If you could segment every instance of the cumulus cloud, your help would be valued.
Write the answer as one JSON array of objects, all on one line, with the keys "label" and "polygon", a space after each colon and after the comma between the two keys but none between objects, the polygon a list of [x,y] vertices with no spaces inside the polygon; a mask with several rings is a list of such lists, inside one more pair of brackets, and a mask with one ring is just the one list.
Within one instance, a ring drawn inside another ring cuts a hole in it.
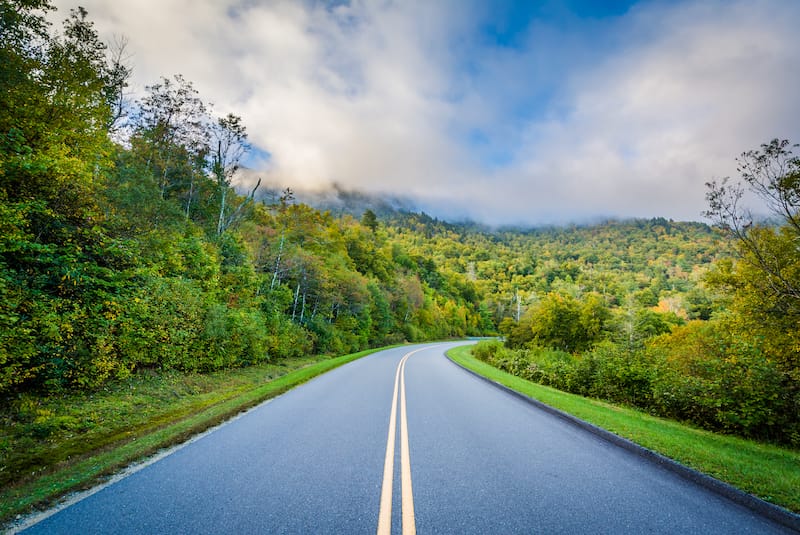
[{"label": "cumulus cloud", "polygon": [[565,116],[551,121],[530,123],[520,168],[522,176],[535,183],[550,179],[558,184],[555,197],[566,201],[565,211],[577,214],[646,215],[662,214],[678,218],[696,219],[704,207],[704,181],[735,172],[734,156],[774,137],[797,137],[800,103],[792,96],[800,79],[800,55],[793,27],[798,20],[797,9],[774,10],[774,5],[747,2],[738,4],[684,4],[678,10],[664,7],[631,12],[619,25],[621,31],[630,32],[622,54],[613,55],[591,69],[571,76],[567,90],[571,108]]},{"label": "cumulus cloud", "polygon": [[[480,2],[348,2],[142,0],[135,2],[83,1],[102,36],[126,35],[133,58],[137,92],[163,75],[182,73],[220,113],[235,112],[243,117],[253,143],[271,155],[262,163],[267,181],[298,188],[320,188],[335,182],[350,188],[415,197],[428,212],[447,217],[469,217],[492,223],[565,222],[603,216],[659,216],[697,220],[704,206],[704,181],[735,172],[734,156],[776,136],[798,140],[800,102],[794,96],[800,80],[800,5],[778,1],[644,2],[619,15],[598,19],[571,19],[564,25],[533,17],[508,44],[484,32],[492,13]],[[72,0],[56,0],[62,16]]]}]

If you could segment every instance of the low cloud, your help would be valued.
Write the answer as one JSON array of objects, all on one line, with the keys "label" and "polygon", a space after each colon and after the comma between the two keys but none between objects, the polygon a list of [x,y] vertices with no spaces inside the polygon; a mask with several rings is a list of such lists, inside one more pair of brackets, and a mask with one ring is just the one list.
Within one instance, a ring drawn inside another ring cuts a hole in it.
[{"label": "low cloud", "polygon": [[[794,97],[800,80],[800,5],[780,1],[644,2],[617,16],[559,26],[533,18],[511,45],[495,42],[482,32],[489,12],[478,2],[352,2],[348,4],[286,1],[194,2],[183,0],[125,2],[83,1],[102,36],[126,35],[133,55],[136,92],[164,75],[182,73],[220,113],[235,112],[243,117],[253,143],[270,154],[270,160],[259,162],[268,181],[298,188],[319,188],[335,183],[347,188],[412,197],[429,212],[444,217],[469,217],[491,223],[535,223],[577,221],[600,217],[661,216],[697,220],[704,207],[704,181],[735,173],[734,156],[776,136],[798,140],[800,102]],[[73,2],[57,0],[62,18]]]}]

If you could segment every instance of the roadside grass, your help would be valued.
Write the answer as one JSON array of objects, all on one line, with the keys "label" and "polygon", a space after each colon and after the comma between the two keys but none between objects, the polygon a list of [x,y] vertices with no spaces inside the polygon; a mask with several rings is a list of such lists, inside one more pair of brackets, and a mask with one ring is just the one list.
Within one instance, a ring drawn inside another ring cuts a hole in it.
[{"label": "roadside grass", "polygon": [[210,374],[187,374],[175,372],[139,374],[96,392],[43,398],[24,395],[8,401],[0,412],[0,527],[23,515],[48,506],[69,493],[90,488],[127,466],[185,440],[246,410],[332,369],[385,348],[378,348],[335,358],[306,357]]},{"label": "roadside grass", "polygon": [[479,374],[557,409],[575,416],[731,485],[796,513],[800,513],[800,451],[702,430],[673,421],[655,417],[639,411],[568,393],[527,381],[502,371],[472,356],[471,346],[459,346],[446,353],[453,361]]}]

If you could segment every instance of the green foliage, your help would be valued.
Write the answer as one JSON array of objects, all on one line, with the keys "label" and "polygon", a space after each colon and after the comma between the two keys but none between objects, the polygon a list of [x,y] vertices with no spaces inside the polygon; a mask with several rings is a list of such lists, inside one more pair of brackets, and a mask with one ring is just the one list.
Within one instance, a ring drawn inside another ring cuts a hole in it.
[{"label": "green foliage", "polygon": [[571,296],[550,292],[527,311],[518,325],[504,323],[500,329],[507,332],[509,347],[521,347],[529,345],[549,347],[568,352],[577,352],[584,351],[600,340],[611,314],[598,295],[594,294],[587,295],[581,300]]},{"label": "green foliage", "polygon": [[368,209],[364,213],[361,220],[361,224],[372,232],[375,233],[378,227],[378,223],[376,214],[372,210]]},{"label": "green foliage", "polygon": [[[776,363],[796,384],[800,385],[800,285],[800,249],[797,245],[800,238],[800,157],[793,154],[798,145],[791,145],[788,140],[775,139],[756,150],[744,152],[737,161],[741,179],[733,184],[726,178],[721,183],[709,182],[707,198],[710,208],[707,214],[737,243],[738,263],[723,265],[710,281],[730,294],[732,308],[737,316],[730,326],[743,336],[759,344],[768,357]],[[746,188],[757,196],[771,212],[774,225],[755,221],[747,210],[740,205]]]},{"label": "green foliage", "polygon": [[200,357],[196,361],[199,371],[209,371],[245,365],[249,365],[268,360],[268,347],[267,334],[264,328],[264,317],[256,310],[230,309],[224,305],[218,304],[210,308],[206,313],[205,324],[201,340]]},{"label": "green foliage", "polygon": [[661,361],[661,373],[653,385],[653,406],[662,414],[672,417],[692,421],[707,428],[798,444],[798,410],[800,398],[794,385],[781,371],[777,364],[766,356],[761,348],[732,331],[727,320],[716,322],[692,322],[653,342],[652,349]]},{"label": "green foliage", "polygon": [[130,370],[158,368],[196,369],[200,367],[196,362],[201,355],[198,340],[201,334],[205,314],[202,289],[196,282],[180,277],[148,277],[137,280],[139,287],[123,304],[118,305],[117,332],[120,361]]},{"label": "green foliage", "polygon": [[[133,109],[127,138],[115,127],[128,71],[99,39],[84,9],[72,11],[61,34],[51,33],[44,16],[50,4],[33,0],[0,3],[0,248],[0,395],[92,390],[136,374],[174,369],[207,372],[308,354],[338,354],[392,342],[503,333],[507,347],[492,343],[482,358],[523,377],[571,391],[635,405],[723,431],[797,442],[798,392],[800,314],[795,292],[800,271],[797,251],[796,192],[798,164],[787,145],[776,142],[744,156],[745,181],[783,208],[783,227],[743,226],[741,218],[728,221],[741,237],[738,263],[726,261],[728,248],[707,225],[654,219],[604,223],[590,227],[490,230],[472,225],[452,225],[421,214],[337,216],[297,202],[290,187],[271,205],[232,189],[233,177],[248,146],[244,121],[234,114],[216,119],[191,83],[178,76],[153,83]],[[712,190],[712,208],[725,209],[726,190]],[[784,162],[784,174],[770,175],[770,161]]]},{"label": "green foliage", "polygon": [[[742,258],[735,264],[730,263],[720,264],[710,277],[710,283],[728,293],[731,299],[730,308],[735,314],[729,322],[730,328],[744,338],[758,344],[766,354],[794,381],[800,385],[800,307],[796,298],[782,294],[776,287],[783,285],[775,276],[765,273],[754,258],[755,252],[742,250]],[[785,228],[778,230],[763,228],[751,231],[751,239],[758,240],[761,247],[768,248],[770,256],[781,257],[781,277],[790,279],[800,286],[800,255],[797,248],[797,235]]]},{"label": "green foliage", "polygon": [[641,408],[654,414],[692,423],[705,429],[794,445],[800,444],[799,394],[794,384],[781,370],[779,364],[769,358],[759,346],[733,332],[727,319],[710,322],[694,321],[648,341],[644,346],[633,348],[607,340],[578,355],[532,346],[522,349],[512,349],[496,341],[478,343],[473,350],[475,357],[513,375],[569,392]]},{"label": "green foliage", "polygon": [[622,350],[611,342],[605,342],[585,354],[578,360],[570,390],[574,392],[615,402],[646,408],[650,406],[651,390],[651,383],[657,371],[643,350]]}]

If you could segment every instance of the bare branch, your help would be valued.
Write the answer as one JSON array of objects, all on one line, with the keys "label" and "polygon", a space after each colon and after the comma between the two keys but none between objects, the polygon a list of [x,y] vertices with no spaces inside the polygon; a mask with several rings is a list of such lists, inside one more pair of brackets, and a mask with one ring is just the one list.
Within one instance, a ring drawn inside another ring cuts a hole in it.
[{"label": "bare branch", "polygon": [[742,182],[731,183],[728,177],[719,182],[713,181],[706,183],[708,189],[706,196],[710,209],[703,213],[738,242],[743,252],[741,259],[764,273],[764,282],[769,292],[776,297],[786,297],[792,300],[800,300],[800,285],[787,268],[787,260],[775,247],[777,237],[773,229],[763,224],[755,224],[751,212],[740,205],[745,191],[743,183],[766,204],[769,209],[785,223],[784,229],[794,234],[794,240],[800,243],[800,158],[795,157],[791,151],[799,145],[792,145],[786,140],[773,139],[769,144],[762,144],[760,150],[744,152],[737,160]]}]

